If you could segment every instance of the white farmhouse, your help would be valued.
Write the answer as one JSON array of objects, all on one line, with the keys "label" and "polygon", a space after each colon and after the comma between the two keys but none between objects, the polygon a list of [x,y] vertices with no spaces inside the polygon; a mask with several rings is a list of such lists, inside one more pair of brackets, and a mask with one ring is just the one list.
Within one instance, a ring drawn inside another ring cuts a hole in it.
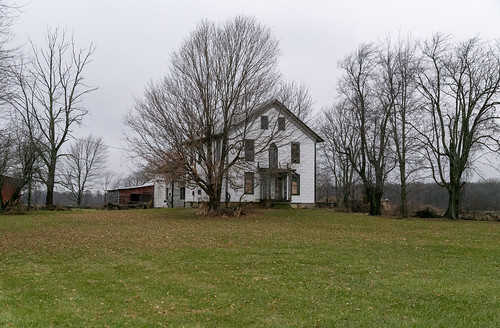
[{"label": "white farmhouse", "polygon": [[[314,206],[315,202],[316,178],[316,144],[324,140],[282,104],[277,100],[271,100],[260,106],[255,113],[250,131],[245,137],[244,144],[244,154],[240,154],[241,162],[233,167],[223,183],[222,201],[236,202],[269,203],[282,202],[289,203],[293,206]],[[154,207],[175,207],[192,206],[207,201],[207,197],[203,191],[192,184],[180,185],[157,180],[155,184]]]}]

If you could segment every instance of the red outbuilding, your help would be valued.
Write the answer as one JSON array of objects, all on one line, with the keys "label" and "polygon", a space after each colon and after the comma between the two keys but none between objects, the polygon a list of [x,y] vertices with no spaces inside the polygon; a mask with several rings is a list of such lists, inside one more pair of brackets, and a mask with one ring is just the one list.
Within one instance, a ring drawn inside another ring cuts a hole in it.
[{"label": "red outbuilding", "polygon": [[154,183],[150,183],[139,186],[126,187],[107,190],[106,197],[106,203],[114,205],[144,204],[154,201]]}]

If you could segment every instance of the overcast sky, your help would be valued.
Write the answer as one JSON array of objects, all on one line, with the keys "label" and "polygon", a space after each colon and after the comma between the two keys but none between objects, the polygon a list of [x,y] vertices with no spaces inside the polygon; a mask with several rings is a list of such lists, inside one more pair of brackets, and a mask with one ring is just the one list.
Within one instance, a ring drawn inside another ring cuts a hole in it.
[{"label": "overcast sky", "polygon": [[[84,104],[91,114],[85,118],[85,126],[74,133],[78,136],[84,136],[90,133],[104,137],[106,144],[112,147],[125,147],[122,117],[133,107],[134,97],[140,97],[149,81],[159,79],[167,70],[170,55],[195,28],[199,20],[206,19],[221,22],[241,14],[253,16],[260,22],[272,28],[281,48],[280,67],[286,79],[305,83],[316,102],[316,112],[333,103],[335,95],[335,84],[338,77],[337,62],[362,43],[384,39],[388,33],[394,35],[411,33],[415,37],[429,38],[434,32],[452,33],[458,40],[478,36],[487,39],[500,38],[500,0],[332,0],[328,1],[258,0],[247,1],[143,0],[32,0],[23,9],[13,28],[16,45],[25,45],[29,38],[41,46],[48,27],[61,27],[73,32],[75,40],[79,47],[86,47],[92,42],[97,48],[86,74],[87,83],[97,86],[98,90],[86,96]],[[120,172],[129,170],[128,160],[117,149],[110,149],[113,169]]]}]

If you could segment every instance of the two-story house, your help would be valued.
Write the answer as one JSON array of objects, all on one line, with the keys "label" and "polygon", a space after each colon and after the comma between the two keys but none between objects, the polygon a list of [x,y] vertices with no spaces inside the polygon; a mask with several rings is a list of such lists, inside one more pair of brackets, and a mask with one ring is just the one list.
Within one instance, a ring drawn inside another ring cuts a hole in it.
[{"label": "two-story house", "polygon": [[[229,155],[229,162],[236,156],[240,157],[240,163],[232,167],[223,183],[222,197],[223,201],[238,202],[288,202],[299,205],[310,206],[315,205],[316,173],[316,144],[324,140],[280,102],[276,100],[271,100],[261,105],[254,113],[251,124],[244,136],[242,153]],[[208,200],[202,189],[189,184],[182,186],[175,183],[167,183],[158,180],[155,184],[155,207],[169,207],[190,206]]]}]

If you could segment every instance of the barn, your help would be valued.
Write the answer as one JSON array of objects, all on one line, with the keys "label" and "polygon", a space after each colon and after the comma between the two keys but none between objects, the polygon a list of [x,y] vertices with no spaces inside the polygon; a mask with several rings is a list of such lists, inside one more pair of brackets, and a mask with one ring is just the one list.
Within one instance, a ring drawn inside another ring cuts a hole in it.
[{"label": "barn", "polygon": [[146,205],[154,202],[154,183],[149,183],[144,185],[119,188],[107,190],[106,195],[106,204],[117,205]]},{"label": "barn", "polygon": [[0,176],[0,182],[1,192],[0,194],[2,203],[0,207],[0,208],[4,208],[12,197],[16,191],[19,181],[11,177],[5,176]]}]

